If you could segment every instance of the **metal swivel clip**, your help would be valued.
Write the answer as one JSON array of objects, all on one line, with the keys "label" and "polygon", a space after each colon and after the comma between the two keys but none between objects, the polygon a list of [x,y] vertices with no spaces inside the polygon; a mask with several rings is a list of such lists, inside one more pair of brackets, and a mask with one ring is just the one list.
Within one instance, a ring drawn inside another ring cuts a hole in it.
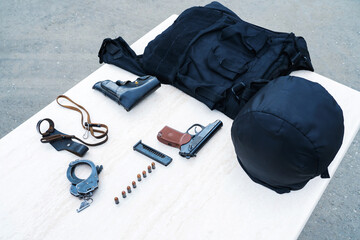
[{"label": "metal swivel clip", "polygon": [[[103,167],[102,165],[96,166],[92,161],[88,160],[77,160],[70,163],[67,172],[67,177],[71,183],[70,189],[70,193],[78,198],[83,200],[77,212],[79,212],[90,206],[93,201],[92,197],[93,193],[98,187],[99,178],[98,175],[102,171]],[[92,169],[90,176],[86,179],[81,179],[75,176],[75,170],[76,166],[81,164],[85,164],[89,165]]]}]

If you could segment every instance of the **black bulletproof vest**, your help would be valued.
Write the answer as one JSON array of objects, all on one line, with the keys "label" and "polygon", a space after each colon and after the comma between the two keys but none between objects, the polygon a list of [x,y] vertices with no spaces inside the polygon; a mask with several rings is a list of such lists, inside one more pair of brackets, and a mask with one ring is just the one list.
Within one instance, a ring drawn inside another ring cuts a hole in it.
[{"label": "black bulletproof vest", "polygon": [[292,33],[286,33],[274,32],[246,22],[242,20],[233,12],[217,2],[213,2],[203,7],[193,7],[186,10],[180,15],[172,25],[147,45],[143,55],[137,56],[124,40],[120,37],[116,39],[105,39],[99,52],[100,63],[104,62],[116,65],[138,75],[154,75],[163,83],[172,85],[207,105],[211,109],[217,109],[233,119],[249,99],[270,80],[288,74],[293,71],[302,69],[313,71],[305,40],[301,37],[297,37]]}]

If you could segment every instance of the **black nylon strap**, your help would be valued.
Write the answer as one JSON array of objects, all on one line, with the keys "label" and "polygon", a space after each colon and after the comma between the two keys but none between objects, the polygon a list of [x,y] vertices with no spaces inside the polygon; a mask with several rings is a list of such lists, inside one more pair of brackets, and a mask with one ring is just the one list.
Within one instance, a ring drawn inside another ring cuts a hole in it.
[{"label": "black nylon strap", "polygon": [[247,102],[252,96],[256,94],[257,90],[258,91],[270,81],[268,80],[261,79],[257,80],[254,80],[246,82],[248,83],[240,82],[232,87],[232,91],[235,96],[239,101],[243,101]]},{"label": "black nylon strap", "polygon": [[327,168],[324,173],[323,171],[322,175],[321,173],[321,178],[330,178],[330,176]]},{"label": "black nylon strap", "polygon": [[291,37],[291,43],[286,44],[286,46],[283,50],[283,51],[289,58],[289,60],[290,62],[293,67],[297,66],[299,62],[303,57],[300,51],[296,46],[296,38],[294,34],[292,32],[289,36],[290,39]]}]

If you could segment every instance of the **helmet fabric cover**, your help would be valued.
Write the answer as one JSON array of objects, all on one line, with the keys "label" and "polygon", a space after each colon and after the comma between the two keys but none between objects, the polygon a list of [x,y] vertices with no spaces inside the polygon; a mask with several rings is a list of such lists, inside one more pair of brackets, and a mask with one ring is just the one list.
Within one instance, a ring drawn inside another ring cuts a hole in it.
[{"label": "helmet fabric cover", "polygon": [[323,176],[327,175],[327,168],[337,153],[342,143],[344,131],[343,117],[342,110],[335,100],[321,85],[302,78],[291,76],[284,76],[273,80],[260,90],[244,107],[235,118],[231,131],[232,139],[239,163],[252,180],[269,188],[279,193],[284,193],[303,188],[309,180],[321,174]]}]

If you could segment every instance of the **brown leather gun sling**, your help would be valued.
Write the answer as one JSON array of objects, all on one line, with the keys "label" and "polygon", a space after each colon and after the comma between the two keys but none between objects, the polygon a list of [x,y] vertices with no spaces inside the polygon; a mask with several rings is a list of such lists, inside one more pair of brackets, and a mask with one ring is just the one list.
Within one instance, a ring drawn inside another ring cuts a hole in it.
[{"label": "brown leather gun sling", "polygon": [[[40,141],[44,143],[66,138],[75,139],[84,144],[90,146],[96,146],[100,145],[104,143],[108,140],[108,129],[107,125],[98,123],[92,123],[88,111],[82,106],[76,103],[68,97],[64,95],[60,95],[56,98],[56,102],[61,106],[65,108],[79,112],[81,115],[81,123],[82,127],[87,131],[84,135],[84,136],[90,132],[90,133],[93,137],[97,139],[101,139],[104,138],[103,140],[97,143],[89,143],[85,142],[74,135],[69,135],[59,134],[48,136],[43,137]],[[59,98],[64,98],[69,101],[77,107],[66,105],[59,103]],[[88,121],[84,122],[84,117],[82,111],[79,109],[82,109],[87,115],[87,120]],[[96,128],[104,128],[105,130],[94,129]],[[100,135],[95,135],[95,133],[100,133]],[[86,138],[88,137],[83,137]]]}]

